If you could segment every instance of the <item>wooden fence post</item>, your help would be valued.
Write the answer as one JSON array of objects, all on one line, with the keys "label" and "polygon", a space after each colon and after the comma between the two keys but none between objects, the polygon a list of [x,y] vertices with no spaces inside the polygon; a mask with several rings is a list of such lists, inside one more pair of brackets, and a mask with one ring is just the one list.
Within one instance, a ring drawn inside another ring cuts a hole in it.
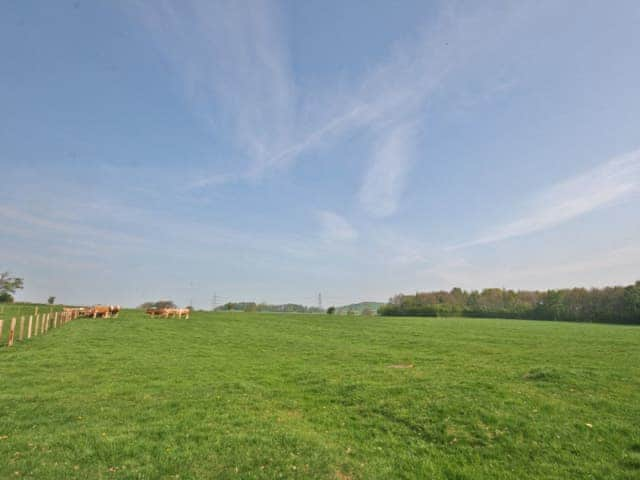
[{"label": "wooden fence post", "polygon": [[0,319],[0,340],[2,339],[3,325],[3,321],[4,320]]},{"label": "wooden fence post", "polygon": [[31,314],[29,317],[27,333],[27,338],[30,339],[32,334],[32,323],[33,317]]},{"label": "wooden fence post", "polygon": [[50,319],[50,315],[48,312],[46,315],[45,313],[44,331],[43,333],[47,333],[49,328]]},{"label": "wooden fence post", "polygon": [[14,342],[15,329],[16,323],[16,319],[14,316],[11,321],[8,339],[8,345],[9,347],[13,346]]},{"label": "wooden fence post", "polygon": [[54,328],[57,328],[58,324],[57,326],[58,320],[58,312],[55,312],[54,319]]},{"label": "wooden fence post", "polygon": [[35,309],[34,315],[38,315],[38,306],[36,306]]},{"label": "wooden fence post", "polygon": [[23,341],[24,337],[24,331],[25,317],[23,316],[21,316],[20,322],[19,337],[19,341]]}]

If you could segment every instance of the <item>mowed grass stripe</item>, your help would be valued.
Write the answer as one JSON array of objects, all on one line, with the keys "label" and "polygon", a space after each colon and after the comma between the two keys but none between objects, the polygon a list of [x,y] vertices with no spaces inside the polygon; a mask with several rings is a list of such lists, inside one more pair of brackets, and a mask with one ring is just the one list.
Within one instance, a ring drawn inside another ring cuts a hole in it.
[{"label": "mowed grass stripe", "polygon": [[191,320],[149,319],[139,312],[125,311],[118,319],[77,321],[9,349],[0,349],[0,478],[533,478],[638,478],[640,471],[640,329],[635,327],[507,320],[335,317],[319,315],[219,314],[195,313]]}]

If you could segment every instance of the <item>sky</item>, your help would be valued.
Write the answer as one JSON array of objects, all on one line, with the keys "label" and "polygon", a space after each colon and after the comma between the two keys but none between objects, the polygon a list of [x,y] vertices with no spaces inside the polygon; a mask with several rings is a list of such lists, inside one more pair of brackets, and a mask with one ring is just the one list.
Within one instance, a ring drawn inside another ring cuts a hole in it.
[{"label": "sky", "polygon": [[25,279],[18,300],[42,301],[51,295],[66,304],[117,303],[130,306],[162,298],[204,309],[228,301],[317,304],[321,292],[324,307],[360,301],[385,301],[394,294],[458,287],[532,289],[625,285],[640,279],[640,4],[636,1],[429,2],[408,0],[298,1],[38,1],[4,2],[0,19],[0,268]]}]

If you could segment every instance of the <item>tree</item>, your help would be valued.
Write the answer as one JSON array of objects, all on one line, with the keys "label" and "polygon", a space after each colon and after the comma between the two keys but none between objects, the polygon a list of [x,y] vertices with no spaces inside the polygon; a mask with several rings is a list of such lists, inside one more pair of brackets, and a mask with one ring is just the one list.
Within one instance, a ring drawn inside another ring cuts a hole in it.
[{"label": "tree", "polygon": [[14,299],[12,295],[10,293],[6,292],[0,292],[0,303],[12,303]]},{"label": "tree", "polygon": [[56,297],[54,296],[50,296],[48,299],[48,303],[49,305],[53,305],[55,302]]},{"label": "tree", "polygon": [[23,289],[23,279],[21,278],[11,276],[10,272],[4,272],[0,274],[0,302],[13,302],[13,295],[17,289]]},{"label": "tree", "polygon": [[541,291],[518,291],[494,288],[468,292],[456,287],[450,291],[418,292],[413,295],[396,295],[390,299],[389,303],[378,310],[380,315],[441,316],[451,316],[458,315],[478,317],[516,318],[563,321],[591,321],[607,323],[623,323],[640,324],[640,280],[633,285],[587,289],[581,288]]},{"label": "tree", "polygon": [[640,280],[633,285],[626,287],[624,293],[624,300],[626,319],[632,323],[640,323]]},{"label": "tree", "polygon": [[174,301],[168,300],[160,300],[156,302],[155,303],[155,307],[158,308],[177,308],[177,306]]},{"label": "tree", "polygon": [[169,300],[158,300],[160,301],[152,302],[146,302],[140,305],[138,308],[146,310],[146,309],[157,308],[177,308],[177,306],[173,301]]},{"label": "tree", "polygon": [[327,310],[326,314],[332,315],[334,314],[336,310],[335,306],[330,306]]}]

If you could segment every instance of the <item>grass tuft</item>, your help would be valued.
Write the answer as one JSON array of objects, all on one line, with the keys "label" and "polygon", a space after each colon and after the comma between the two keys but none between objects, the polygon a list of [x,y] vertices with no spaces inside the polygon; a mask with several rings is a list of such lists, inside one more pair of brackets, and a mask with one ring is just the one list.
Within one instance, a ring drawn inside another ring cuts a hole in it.
[{"label": "grass tuft", "polygon": [[559,372],[555,369],[546,367],[548,368],[535,368],[530,370],[525,374],[523,378],[527,380],[535,381],[548,382],[552,382],[560,380],[561,376]]}]

